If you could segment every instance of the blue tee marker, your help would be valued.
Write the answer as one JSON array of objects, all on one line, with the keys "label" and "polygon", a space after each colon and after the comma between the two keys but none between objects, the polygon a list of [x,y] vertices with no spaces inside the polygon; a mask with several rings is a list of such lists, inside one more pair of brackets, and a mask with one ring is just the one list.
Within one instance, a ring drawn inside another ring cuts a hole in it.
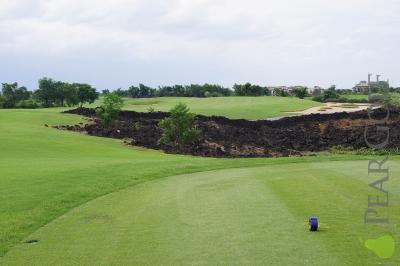
[{"label": "blue tee marker", "polygon": [[317,217],[313,216],[309,218],[309,225],[310,231],[317,231],[318,229],[318,221]]}]

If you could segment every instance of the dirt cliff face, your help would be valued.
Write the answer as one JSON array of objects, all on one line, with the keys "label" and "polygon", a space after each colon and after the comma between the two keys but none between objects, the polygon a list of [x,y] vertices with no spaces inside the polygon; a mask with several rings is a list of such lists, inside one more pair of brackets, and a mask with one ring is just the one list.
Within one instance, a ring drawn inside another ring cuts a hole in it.
[{"label": "dirt cliff face", "polygon": [[[284,118],[274,121],[261,120],[257,121],[237,120],[214,116],[208,117],[200,115],[196,116],[196,125],[201,131],[201,136],[198,141],[187,147],[179,148],[157,144],[162,132],[158,125],[161,120],[170,114],[164,112],[142,113],[131,111],[121,111],[117,120],[113,126],[105,128],[97,118],[94,109],[79,108],[65,112],[90,117],[91,122],[85,125],[67,126],[61,126],[57,128],[85,132],[90,135],[123,139],[131,144],[156,149],[161,149],[169,153],[176,153],[218,157],[263,157],[301,155],[307,152],[316,152],[326,150],[331,147],[341,145],[356,148],[367,147],[364,137],[365,128],[373,122],[369,117],[367,111],[363,111],[352,113],[316,114]],[[389,148],[400,147],[399,108],[390,108],[390,118],[386,124],[390,129]],[[377,131],[372,128],[368,132],[368,140],[372,143],[381,143],[385,141],[387,134],[381,131]],[[375,119],[384,119],[387,115],[387,109],[375,109],[370,116]]]}]

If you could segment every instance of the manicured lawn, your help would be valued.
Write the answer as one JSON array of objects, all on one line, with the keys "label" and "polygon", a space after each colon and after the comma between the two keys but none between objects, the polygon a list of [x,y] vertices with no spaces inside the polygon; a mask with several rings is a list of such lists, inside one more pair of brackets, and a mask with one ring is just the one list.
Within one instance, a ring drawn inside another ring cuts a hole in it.
[{"label": "manicured lawn", "polygon": [[[366,208],[368,195],[367,158],[356,156],[336,156],[324,155],[312,157],[269,159],[217,159],[163,154],[162,152],[124,146],[120,141],[93,137],[71,132],[60,131],[43,125],[71,124],[78,123],[83,118],[58,113],[60,109],[36,110],[0,110],[0,264],[9,265],[72,265],[80,263],[85,265],[154,263],[175,264],[214,264],[222,261],[228,264],[290,264],[297,261],[307,264],[323,265],[327,262],[342,265],[366,265],[380,262],[357,240],[376,237],[385,231],[399,238],[394,229],[398,224],[400,185],[394,177],[390,184],[392,221],[389,226],[364,227],[363,212]],[[322,223],[322,231],[316,234],[307,233],[306,220],[312,214],[318,215]],[[390,162],[392,177],[400,174],[400,162],[397,157],[391,157]],[[22,241],[38,238],[38,244],[26,244]],[[240,168],[219,172],[215,169]],[[396,257],[388,262],[399,265]],[[209,171],[190,175],[175,175]]]},{"label": "manicured lawn", "polygon": [[290,97],[227,97],[205,98],[170,97],[169,97],[160,97],[162,98],[137,99],[127,98],[124,109],[147,112],[150,107],[162,111],[167,111],[180,102],[187,104],[190,108],[192,112],[205,115],[218,115],[236,119],[240,118],[251,119],[263,119],[272,117],[287,116],[287,111],[299,111],[320,105],[322,104],[306,99],[301,100],[301,99]]},{"label": "manicured lawn", "polygon": [[[276,160],[258,159],[253,160],[249,159],[234,160],[205,158],[199,158],[188,156],[168,155],[161,152],[124,146],[120,141],[116,140],[86,136],[82,134],[57,130],[43,125],[75,124],[82,120],[79,116],[60,114],[60,109],[38,110],[0,110],[0,258],[11,247],[25,237],[50,221],[71,209],[99,196],[146,181],[162,177],[178,174],[215,169],[286,162],[294,159],[280,159]],[[309,160],[315,158],[300,158],[294,160]]]},{"label": "manicured lawn", "polygon": [[[381,260],[365,247],[361,241],[389,233],[396,238],[400,237],[395,229],[398,222],[399,204],[394,204],[390,209],[392,216],[392,224],[385,227],[363,225],[363,217],[369,191],[365,175],[366,163],[362,161],[314,162],[212,171],[170,177],[148,182],[99,198],[73,210],[29,236],[29,240],[39,240],[37,244],[22,243],[11,250],[4,259],[4,263],[16,265],[72,265],[169,265],[184,264],[216,265],[222,263],[230,265],[377,265],[383,262],[387,265],[399,265],[400,260],[397,254],[390,260]],[[307,217],[313,214],[318,215],[321,225],[320,232],[310,233],[307,229]],[[393,203],[400,201],[398,184],[391,187]],[[400,174],[400,166],[397,162],[391,166],[393,176]]]}]

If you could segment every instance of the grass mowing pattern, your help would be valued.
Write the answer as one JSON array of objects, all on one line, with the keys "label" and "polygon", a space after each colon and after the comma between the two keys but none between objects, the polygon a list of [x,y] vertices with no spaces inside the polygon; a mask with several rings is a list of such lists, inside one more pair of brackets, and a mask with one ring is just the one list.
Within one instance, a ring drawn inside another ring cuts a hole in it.
[{"label": "grass mowing pattern", "polygon": [[[368,192],[367,183],[362,177],[366,163],[360,161],[341,162],[315,162],[213,171],[170,177],[149,182],[99,198],[72,211],[34,233],[30,238],[40,240],[36,245],[22,244],[11,250],[4,259],[4,263],[19,265],[33,264],[38,265],[69,265],[73,264],[88,265],[164,265],[189,264],[214,265],[222,263],[232,265],[377,265],[383,261],[366,249],[358,238],[367,235],[379,235],[387,232],[378,226],[370,233],[362,221],[363,213]],[[321,223],[320,232],[310,233],[307,229],[307,219],[309,214],[317,214]],[[384,265],[399,265],[398,254],[390,260]],[[392,168],[393,175],[400,174],[400,166],[397,162]],[[398,187],[392,196],[394,201],[400,201]],[[391,208],[392,213],[400,213],[398,204]],[[398,238],[394,225],[391,234]]]},{"label": "grass mowing pattern", "polygon": [[222,159],[202,158],[187,156],[169,155],[156,151],[125,146],[118,140],[86,136],[82,134],[57,130],[43,125],[75,124],[82,120],[79,116],[59,114],[60,109],[40,109],[36,110],[0,110],[0,257],[4,255],[9,249],[31,233],[71,209],[99,196],[149,180],[178,174],[215,169],[256,165],[292,162],[307,160],[328,160],[328,157],[316,158],[284,158],[275,160],[261,159],[240,159],[236,160]]},{"label": "grass mowing pattern", "polygon": [[247,119],[262,119],[289,115],[285,112],[292,111],[301,111],[313,107],[322,105],[321,104],[307,99],[301,99],[290,97],[276,97],[268,96],[266,97],[226,97],[204,98],[170,97],[166,97],[143,99],[136,99],[126,98],[124,109],[145,112],[147,112],[150,107],[155,109],[157,111],[168,111],[178,103],[181,102],[186,104],[194,113],[206,115],[214,115],[225,116],[229,118],[238,119],[242,118]]},{"label": "grass mowing pattern", "polygon": [[[0,256],[4,254],[23,239],[32,239],[29,235],[58,217],[76,207],[105,194],[159,178],[180,174],[216,169],[265,165],[264,174],[253,172],[243,175],[250,183],[242,182],[240,176],[232,185],[232,191],[244,197],[240,208],[226,212],[227,217],[234,217],[242,213],[252,216],[252,210],[244,208],[251,203],[260,207],[253,210],[256,214],[270,209],[280,217],[290,217],[297,227],[301,221],[303,231],[306,221],[305,215],[318,214],[325,221],[336,219],[328,224],[336,226],[336,231],[342,230],[345,222],[336,223],[348,214],[355,228],[354,236],[361,232],[362,216],[353,214],[356,206],[361,213],[365,207],[367,194],[364,190],[367,163],[349,162],[347,178],[339,178],[344,171],[328,175],[340,168],[328,167],[331,160],[359,160],[367,158],[358,156],[324,156],[297,158],[263,159],[222,159],[198,158],[187,156],[168,155],[155,151],[124,146],[117,140],[92,137],[72,132],[66,132],[44,127],[44,125],[73,124],[82,120],[78,116],[59,114],[60,109],[47,109],[45,110],[0,110]],[[336,236],[330,237],[320,243],[329,246],[330,240],[335,246],[326,247],[326,253],[347,257],[351,252],[344,252],[337,243]],[[206,197],[217,197],[220,193],[227,194],[220,179],[221,190],[218,184],[212,182],[206,185],[212,194],[200,195],[206,204]],[[252,261],[256,262],[265,253],[246,245],[246,239],[239,238],[234,241],[243,242],[239,246],[248,251],[244,252],[242,262],[252,254],[262,252]],[[396,195],[400,194],[400,185],[396,180],[391,183],[392,205],[395,209],[394,214],[398,214],[398,199]],[[236,253],[229,247],[220,246],[227,250],[210,257],[212,261],[231,256],[235,259]],[[204,213],[203,223],[225,221],[218,213]],[[0,263],[13,262],[20,248],[18,245],[7,258],[0,258]],[[254,229],[241,222],[237,225],[233,224],[233,232]],[[269,251],[273,263],[285,250],[283,246],[281,252],[277,249]],[[102,256],[97,250],[91,255],[90,246],[86,246],[82,252],[96,260],[96,256]],[[398,172],[398,158],[392,157],[391,161],[394,177]],[[183,196],[181,204],[188,200],[188,204],[195,206],[202,203]],[[265,188],[258,190],[251,190],[252,182],[258,184],[265,182]],[[251,201],[252,194],[257,195],[265,194],[265,200]],[[212,232],[218,235],[225,228],[217,223]],[[260,244],[267,245],[264,240],[268,239],[262,231],[256,231],[260,236]],[[103,210],[124,208],[129,206],[105,205]],[[274,222],[264,228],[272,232],[277,230]],[[320,210],[309,210],[310,202],[316,203]],[[171,261],[180,256],[184,261],[186,254],[172,254]],[[118,254],[114,259],[124,261],[128,255]],[[221,174],[203,173],[200,178],[206,178]],[[339,190],[334,198],[325,196],[331,191]],[[186,208],[188,217],[201,218]],[[206,240],[200,242],[194,241],[192,245],[201,247]],[[43,264],[58,258],[49,255]],[[174,188],[179,191],[179,186],[174,182],[170,190]],[[400,222],[394,218],[391,225],[396,226]],[[139,206],[140,201],[135,206],[148,210],[147,205]],[[36,246],[47,243],[44,237]],[[300,186],[302,198],[295,193]],[[173,230],[175,223],[172,219],[169,229]],[[30,253],[25,253],[20,259],[27,259]],[[357,252],[361,252],[353,241],[350,247],[356,247]],[[126,251],[130,241],[120,243],[125,246]],[[380,232],[379,227],[367,232]],[[188,234],[201,234],[193,229]],[[284,206],[281,212],[273,207]],[[155,228],[165,229],[163,226],[155,224]],[[96,215],[88,220],[98,221]],[[240,200],[232,196],[226,196],[232,200]],[[270,198],[275,205],[267,205]],[[162,234],[155,238],[162,242]],[[220,210],[224,211],[226,204],[222,204]],[[331,212],[336,207],[342,211]],[[312,175],[306,172],[314,168]],[[69,232],[67,227],[63,229],[59,231]],[[75,256],[74,250],[71,250],[70,256]],[[353,198],[357,198],[357,203],[352,203]],[[306,187],[307,182],[315,185]],[[137,231],[127,232],[129,236]],[[196,256],[199,261],[206,259]],[[284,225],[287,230],[291,230],[288,225]],[[349,186],[348,182],[358,184]],[[265,176],[266,171],[273,171]],[[95,225],[92,230],[99,230]],[[201,250],[208,250],[205,245]],[[330,214],[323,215],[324,210]],[[106,225],[105,231],[111,229]],[[38,235],[45,231],[39,230]],[[52,223],[47,226],[52,229]],[[54,223],[58,224],[62,218]],[[72,262],[67,260],[62,263]]]}]

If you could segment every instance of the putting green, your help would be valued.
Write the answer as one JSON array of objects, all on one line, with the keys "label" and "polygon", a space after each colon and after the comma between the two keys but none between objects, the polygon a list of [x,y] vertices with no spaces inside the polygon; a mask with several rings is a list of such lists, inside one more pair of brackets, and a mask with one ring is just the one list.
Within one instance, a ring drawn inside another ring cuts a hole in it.
[{"label": "putting green", "polygon": [[[362,240],[388,233],[398,240],[400,236],[395,229],[398,224],[400,186],[393,179],[390,183],[392,223],[385,226],[367,226],[362,223],[368,195],[371,191],[367,185],[371,180],[365,177],[367,161],[348,161],[344,162],[314,162],[212,171],[168,177],[151,181],[98,198],[67,213],[29,236],[26,240],[39,240],[36,244],[21,243],[10,250],[0,261],[4,265],[124,265],[218,264],[307,265],[376,265],[380,263],[387,265],[399,265],[400,260],[398,254],[388,260],[382,260],[366,248]],[[321,230],[316,233],[307,232],[307,217],[314,214],[320,218]],[[400,163],[392,160],[390,167],[392,176],[400,175]]]}]

